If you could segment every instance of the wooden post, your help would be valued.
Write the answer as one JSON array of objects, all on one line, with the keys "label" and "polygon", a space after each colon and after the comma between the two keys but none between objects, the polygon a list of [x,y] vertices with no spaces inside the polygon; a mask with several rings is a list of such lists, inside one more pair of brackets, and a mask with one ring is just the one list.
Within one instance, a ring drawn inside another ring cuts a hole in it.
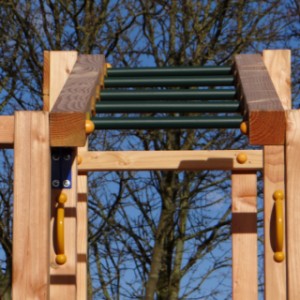
[{"label": "wooden post", "polygon": [[300,110],[287,111],[287,123],[286,146],[286,203],[287,245],[287,282],[288,290],[287,294],[289,300],[300,299],[300,242],[300,194],[299,189],[300,167],[300,161],[299,157],[300,149]]},{"label": "wooden post", "polygon": [[256,205],[257,189],[257,181],[255,172],[249,173],[242,173],[236,171],[232,173],[232,266],[232,300],[253,300],[258,299],[258,272],[257,243],[257,209]]},{"label": "wooden post", "polygon": [[[73,162],[71,171],[72,175],[72,189],[68,189],[60,190],[52,189],[51,202],[50,240],[50,299],[66,299],[75,300],[77,289],[76,285],[77,277],[77,241],[76,239],[77,231],[77,161],[76,156],[78,152],[74,149],[72,158]],[[51,111],[63,88],[77,60],[77,52],[73,51],[46,51],[44,55],[45,60],[44,71],[44,82],[43,86],[44,100],[44,110]],[[60,192],[64,192],[67,196],[67,201],[65,204],[65,219],[64,223],[65,233],[65,253],[67,257],[67,262],[62,265],[57,265],[55,261],[56,254],[55,251],[55,244],[53,227],[56,214],[56,200]]]},{"label": "wooden post", "polygon": [[[274,261],[275,241],[275,216],[273,194],[276,190],[285,190],[285,170],[284,145],[269,145],[264,147],[264,237],[265,235],[264,243],[265,249],[264,253],[265,287],[265,299],[268,300],[276,299],[281,300],[286,299],[287,294],[286,291],[287,287],[286,280],[286,260],[280,263]],[[263,53],[263,60],[276,91],[284,109],[291,109],[291,98],[290,75],[291,71],[290,50],[265,50]],[[285,251],[285,246],[283,250]]]},{"label": "wooden post", "polygon": [[13,230],[13,299],[49,299],[49,229],[50,207],[50,159],[49,136],[49,118],[48,113],[40,112],[15,112],[14,156],[14,207]]}]

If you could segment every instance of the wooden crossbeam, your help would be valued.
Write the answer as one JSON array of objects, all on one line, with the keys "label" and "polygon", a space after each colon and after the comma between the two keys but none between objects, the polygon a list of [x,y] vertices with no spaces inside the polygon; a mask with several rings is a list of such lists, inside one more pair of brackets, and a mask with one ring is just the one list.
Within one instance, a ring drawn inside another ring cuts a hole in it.
[{"label": "wooden crossbeam", "polygon": [[0,148],[12,148],[14,143],[14,116],[0,116]]},{"label": "wooden crossbeam", "polygon": [[50,145],[53,147],[71,147],[84,146],[86,141],[85,124],[86,116],[91,110],[91,101],[93,97],[95,97],[97,85],[99,85],[105,71],[105,60],[103,55],[80,55],[77,60],[50,113]]},{"label": "wooden crossbeam", "polygon": [[[262,169],[262,150],[216,150],[212,151],[194,150],[190,151],[109,151],[103,152],[91,151],[89,152],[85,151],[78,153],[82,158],[82,162],[78,167],[79,172],[98,171],[134,170],[220,170],[258,170]],[[237,156],[241,153],[247,154],[247,160],[244,164],[238,163]]]},{"label": "wooden crossbeam", "polygon": [[250,144],[257,145],[284,145],[285,129],[285,113],[283,107],[260,54],[243,54],[235,56],[235,70],[238,88],[244,107],[244,112],[249,122],[249,138]]}]

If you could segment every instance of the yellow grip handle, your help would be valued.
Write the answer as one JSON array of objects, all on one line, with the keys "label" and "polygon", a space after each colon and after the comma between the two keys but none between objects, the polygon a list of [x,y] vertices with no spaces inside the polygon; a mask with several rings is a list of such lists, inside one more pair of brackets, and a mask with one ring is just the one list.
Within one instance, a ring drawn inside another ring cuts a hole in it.
[{"label": "yellow grip handle", "polygon": [[283,205],[284,195],[283,191],[279,190],[278,190],[274,192],[273,197],[273,198],[275,202],[275,213],[276,241],[276,245],[275,243],[276,250],[274,254],[274,260],[277,262],[282,262],[284,259],[283,244],[284,246],[284,207]]},{"label": "yellow grip handle", "polygon": [[58,204],[57,209],[56,229],[57,243],[57,250],[56,263],[60,265],[64,264],[66,262],[67,258],[65,254],[64,243],[64,204],[67,200],[67,198],[66,194],[62,193],[61,193],[58,198],[57,200]]}]

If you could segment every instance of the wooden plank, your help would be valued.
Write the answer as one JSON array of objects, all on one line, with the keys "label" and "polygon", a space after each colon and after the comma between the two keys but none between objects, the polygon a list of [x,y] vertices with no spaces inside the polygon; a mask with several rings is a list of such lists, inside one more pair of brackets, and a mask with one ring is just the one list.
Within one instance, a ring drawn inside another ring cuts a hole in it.
[{"label": "wooden plank", "polygon": [[234,172],[232,175],[232,278],[232,296],[233,300],[253,300],[258,299],[258,276],[257,231],[257,210],[256,206],[257,184],[256,173],[242,173]]},{"label": "wooden plank", "polygon": [[[74,150],[71,158],[73,162],[71,170],[72,178],[72,189],[52,189],[52,202],[51,209],[50,232],[50,285],[50,299],[66,299],[75,300],[77,291],[77,213],[77,167],[76,150]],[[56,245],[54,229],[54,222],[56,215],[56,200],[61,192],[65,193],[67,196],[67,201],[64,206],[65,206],[64,232],[65,238],[65,253],[67,257],[67,262],[62,265],[57,265],[55,261],[56,255],[55,249]]]},{"label": "wooden plank", "polygon": [[[204,169],[209,170],[231,170],[235,169],[240,170],[257,170],[262,169],[262,150],[224,150],[202,151],[193,150],[191,151],[108,151],[104,152],[92,151],[88,152],[86,151],[80,152],[80,156],[82,156],[82,163],[78,166],[79,172],[96,171],[136,170],[200,170]],[[238,163],[236,159],[239,153],[245,153],[249,159],[243,164]]]},{"label": "wooden plank", "polygon": [[43,93],[44,105],[43,110],[48,111],[52,110],[54,104],[59,95],[77,60],[78,55],[76,51],[44,51],[44,61],[43,84]]},{"label": "wooden plank", "polygon": [[[55,245],[53,225],[54,225],[54,218],[56,215],[56,200],[61,190],[52,189],[51,198],[51,221],[49,221],[50,227],[50,299],[76,299],[77,279],[76,275],[77,271],[77,241],[76,237],[77,231],[77,167],[76,158],[77,152],[75,148],[72,156],[73,162],[71,170],[72,176],[72,189],[67,189],[63,190],[67,195],[68,200],[65,206],[65,251],[67,258],[67,262],[63,265],[57,265],[55,261],[56,254],[55,251]],[[51,110],[71,72],[77,59],[77,52],[73,51],[51,51],[49,55],[50,59],[49,67],[48,71],[44,71],[44,74],[48,72],[44,78],[50,77],[48,92],[49,103],[43,108]]]},{"label": "wooden plank", "polygon": [[257,145],[271,145],[284,144],[285,130],[285,115],[283,107],[277,94],[263,61],[261,56],[257,54],[244,54],[235,56],[235,71],[244,107],[244,114],[247,116],[249,124],[249,138],[250,144]]},{"label": "wooden plank", "polygon": [[[87,296],[88,284],[87,286],[88,279],[87,274],[88,252],[88,204],[87,199],[88,195],[88,190],[87,175],[85,174],[83,175],[78,175],[78,192],[77,215],[77,300],[86,300]],[[88,150],[87,144],[80,150]]]},{"label": "wooden plank", "polygon": [[300,161],[299,157],[300,149],[300,110],[293,110],[291,111],[287,111],[287,122],[286,145],[286,203],[287,249],[287,268],[288,298],[289,300],[300,299],[300,271],[300,204],[299,182],[300,174]]},{"label": "wooden plank", "polygon": [[84,146],[86,138],[85,125],[86,113],[90,112],[91,108],[91,99],[95,96],[96,88],[99,83],[99,79],[102,73],[104,72],[105,60],[103,55],[80,55],[75,64],[52,109],[50,115],[50,126],[51,146],[60,146],[64,147],[69,146]]},{"label": "wooden plank", "polygon": [[15,112],[15,140],[14,163],[14,207],[13,230],[13,299],[48,299],[49,295],[49,227],[50,205],[50,161],[48,113],[40,112]]},{"label": "wooden plank", "polygon": [[14,116],[0,116],[0,148],[12,148],[14,143]]},{"label": "wooden plank", "polygon": [[[265,249],[264,253],[265,289],[265,299],[268,300],[276,299],[280,300],[286,299],[287,294],[286,275],[286,260],[281,263],[275,262],[273,257],[275,249],[275,237],[274,206],[273,193],[277,190],[285,191],[285,166],[284,145],[264,146],[264,237],[265,235],[264,243]],[[271,79],[284,109],[291,109],[291,97],[290,74],[291,67],[290,60],[290,50],[265,50],[263,53],[263,59]]]},{"label": "wooden plank", "polygon": [[283,49],[278,50],[263,50],[263,60],[271,79],[273,83],[282,105],[285,110],[292,108],[291,99],[291,50]]}]

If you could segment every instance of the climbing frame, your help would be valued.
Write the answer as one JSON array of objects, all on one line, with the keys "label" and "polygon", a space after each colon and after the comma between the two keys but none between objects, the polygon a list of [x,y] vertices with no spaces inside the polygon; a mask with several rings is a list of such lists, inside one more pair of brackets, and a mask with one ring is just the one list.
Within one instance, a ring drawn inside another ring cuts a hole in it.
[{"label": "climbing frame", "polygon": [[[44,107],[41,112],[16,112],[14,116],[0,116],[0,142],[2,147],[13,147],[15,157],[13,259],[13,299],[87,299],[87,181],[86,172],[94,171],[151,170],[232,170],[232,239],[233,263],[232,294],[233,299],[258,299],[257,242],[257,178],[256,171],[263,171],[264,179],[265,299],[300,299],[299,277],[300,259],[299,248],[300,208],[297,201],[299,194],[297,181],[300,173],[299,158],[300,113],[290,108],[290,50],[266,50],[261,54],[236,55],[233,67],[157,68],[108,69],[103,55],[79,55],[73,51],[46,51],[44,57],[44,83],[43,87]],[[223,128],[239,128],[242,122],[243,131],[248,133],[249,145],[263,146],[255,151],[250,149],[203,151],[89,151],[85,123],[92,116],[97,130],[114,129]],[[97,117],[97,113],[128,113],[130,117]],[[164,114],[157,117],[143,117],[145,112]]]}]

